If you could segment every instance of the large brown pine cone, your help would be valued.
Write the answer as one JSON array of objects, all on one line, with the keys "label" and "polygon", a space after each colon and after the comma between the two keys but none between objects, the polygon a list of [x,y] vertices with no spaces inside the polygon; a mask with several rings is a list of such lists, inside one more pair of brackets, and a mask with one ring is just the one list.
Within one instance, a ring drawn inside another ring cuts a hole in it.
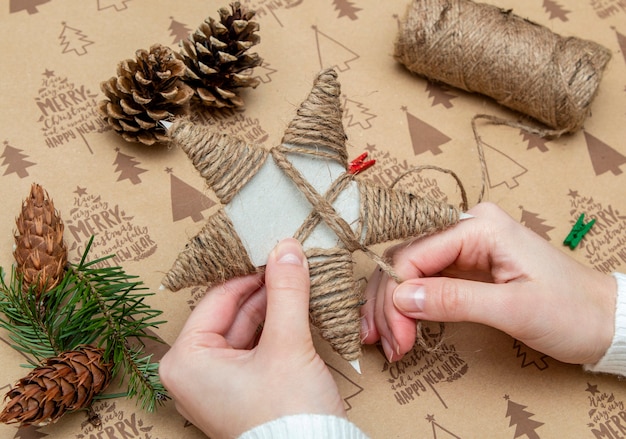
[{"label": "large brown pine cone", "polygon": [[251,69],[261,64],[262,60],[257,53],[247,54],[248,49],[260,42],[260,37],[256,33],[259,29],[259,24],[252,20],[256,11],[248,10],[238,2],[230,4],[230,10],[226,8],[219,9],[220,20],[216,21],[212,17],[207,18],[189,38],[181,41],[181,54],[186,65],[185,80],[195,91],[197,95],[205,106],[218,108],[229,107],[243,107],[244,101],[234,90],[244,87],[256,87],[259,83],[259,79],[250,77]]},{"label": "large brown pine cone", "polygon": [[63,239],[64,226],[61,218],[52,201],[45,190],[36,183],[31,186],[30,195],[23,201],[21,213],[16,220],[17,229],[14,235],[16,247],[13,254],[16,261],[16,271],[22,278],[23,291],[27,291],[31,285],[38,298],[57,285],[62,280],[67,259],[67,249]]},{"label": "large brown pine cone", "polygon": [[110,126],[126,140],[151,145],[157,142],[167,142],[168,138],[165,130],[158,122],[164,120],[169,120],[178,115],[185,115],[188,111],[188,103],[195,92],[181,80],[185,71],[185,65],[177,54],[167,47],[155,43],[148,51],[141,49],[136,52],[136,58],[124,60],[117,65],[117,76],[101,83],[101,88],[107,99],[100,102],[99,107],[101,113]]},{"label": "large brown pine cone", "polygon": [[65,413],[87,407],[91,404],[93,398],[107,387],[111,380],[111,374],[112,364],[104,362],[102,349],[85,345],[71,351],[63,352],[59,356],[47,359],[45,364],[34,369],[25,377],[19,380],[14,387],[4,397],[10,400],[0,414],[0,422],[7,423],[19,423],[23,426],[33,425],[40,426],[55,422]]}]

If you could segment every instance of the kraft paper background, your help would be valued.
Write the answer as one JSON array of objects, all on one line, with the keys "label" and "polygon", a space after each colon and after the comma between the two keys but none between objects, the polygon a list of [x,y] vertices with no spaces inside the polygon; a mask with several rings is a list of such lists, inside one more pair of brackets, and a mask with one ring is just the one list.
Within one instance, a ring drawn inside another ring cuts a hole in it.
[{"label": "kraft paper background", "polygon": [[[156,332],[166,343],[173,343],[185,319],[206,290],[157,291],[163,275],[185,244],[219,205],[182,151],[161,146],[150,147],[127,143],[105,126],[95,107],[103,97],[98,84],[114,75],[117,63],[158,42],[173,48],[208,16],[217,17],[217,9],[228,4],[216,1],[112,0],[9,0],[0,5],[2,52],[0,90],[0,189],[3,213],[0,217],[0,266],[11,267],[14,221],[33,181],[49,191],[66,224],[65,238],[73,261],[77,260],[90,236],[95,235],[93,257],[116,253],[115,262],[139,277],[156,295],[150,298],[151,305],[162,310],[168,322]],[[262,43],[254,48],[265,61],[255,72],[262,84],[243,93],[246,108],[201,118],[203,123],[267,147],[277,144],[319,69],[335,66],[341,82],[350,160],[367,150],[378,163],[360,176],[387,186],[406,169],[426,163],[454,170],[462,179],[473,205],[478,195],[481,177],[470,121],[476,112],[516,118],[487,98],[436,85],[407,72],[392,57],[394,37],[408,1],[255,0],[241,2],[257,11]],[[434,344],[443,337],[442,350],[429,354],[417,349],[399,363],[389,364],[376,346],[365,348],[361,376],[320,341],[319,348],[338,382],[350,418],[374,438],[626,438],[626,385],[615,377],[587,374],[579,366],[565,365],[532,350],[498,331],[474,324],[447,324],[443,336],[436,325],[428,326],[428,340]],[[594,40],[610,49],[613,55],[583,130],[550,142],[512,128],[479,124],[488,170],[488,199],[500,205],[515,218],[576,259],[603,272],[626,271],[626,5],[625,0],[491,0],[558,33]],[[99,430],[89,425],[84,413],[70,414],[51,427],[19,429],[0,424],[1,438],[152,439],[204,437],[176,413],[172,402],[150,415],[123,398],[96,403],[104,424]],[[425,172],[401,180],[404,188],[457,203],[459,194],[444,174]],[[10,347],[7,332],[0,332],[0,388],[4,394],[26,371],[24,358]],[[575,251],[561,243],[581,213],[597,222]],[[369,259],[357,258],[357,277],[365,279],[373,267]],[[150,347],[158,357],[167,349],[167,345]],[[206,398],[219,404],[216,394]]]}]

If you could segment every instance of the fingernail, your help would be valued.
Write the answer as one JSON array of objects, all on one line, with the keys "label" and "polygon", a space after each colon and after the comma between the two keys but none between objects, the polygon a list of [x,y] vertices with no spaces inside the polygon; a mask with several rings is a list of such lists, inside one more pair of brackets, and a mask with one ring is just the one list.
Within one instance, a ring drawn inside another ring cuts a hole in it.
[{"label": "fingernail", "polygon": [[425,299],[425,290],[423,286],[409,285],[400,284],[395,290],[393,296],[394,305],[401,311],[410,312],[419,312],[423,311]]},{"label": "fingernail", "polygon": [[280,242],[275,249],[276,255],[276,260],[278,264],[297,265],[304,266],[304,256],[300,244],[295,240],[291,239],[287,239]]},{"label": "fingernail", "polygon": [[361,317],[361,330],[360,328],[361,334],[360,332],[361,340],[361,344],[366,339],[369,334],[369,325],[366,318],[365,317]]},{"label": "fingernail", "polygon": [[386,338],[381,337],[381,344],[386,357],[389,362],[393,362],[394,351],[393,350],[390,343],[389,342]]}]

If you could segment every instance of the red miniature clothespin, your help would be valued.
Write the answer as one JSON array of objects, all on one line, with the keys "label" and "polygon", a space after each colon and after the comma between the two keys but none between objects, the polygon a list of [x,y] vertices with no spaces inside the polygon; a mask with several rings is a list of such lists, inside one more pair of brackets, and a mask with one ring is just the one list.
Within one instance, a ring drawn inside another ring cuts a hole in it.
[{"label": "red miniature clothespin", "polygon": [[368,155],[368,152],[365,152],[350,162],[348,169],[348,173],[355,175],[367,169],[375,164],[376,160],[373,159],[365,161]]}]

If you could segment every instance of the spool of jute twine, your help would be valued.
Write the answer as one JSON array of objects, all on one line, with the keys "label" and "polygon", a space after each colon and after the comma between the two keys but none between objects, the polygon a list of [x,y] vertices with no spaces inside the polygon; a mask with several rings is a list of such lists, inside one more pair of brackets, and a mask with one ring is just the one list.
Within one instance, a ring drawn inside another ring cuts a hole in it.
[{"label": "spool of jute twine", "polygon": [[590,112],[590,106],[597,92],[603,72],[611,56],[610,51],[597,43],[574,37],[563,37],[546,28],[498,7],[466,0],[412,0],[401,24],[395,44],[394,57],[411,71],[432,80],[438,81],[467,91],[480,93],[495,99],[498,103],[538,120],[550,128],[532,131],[545,136],[555,136],[579,130]]}]

